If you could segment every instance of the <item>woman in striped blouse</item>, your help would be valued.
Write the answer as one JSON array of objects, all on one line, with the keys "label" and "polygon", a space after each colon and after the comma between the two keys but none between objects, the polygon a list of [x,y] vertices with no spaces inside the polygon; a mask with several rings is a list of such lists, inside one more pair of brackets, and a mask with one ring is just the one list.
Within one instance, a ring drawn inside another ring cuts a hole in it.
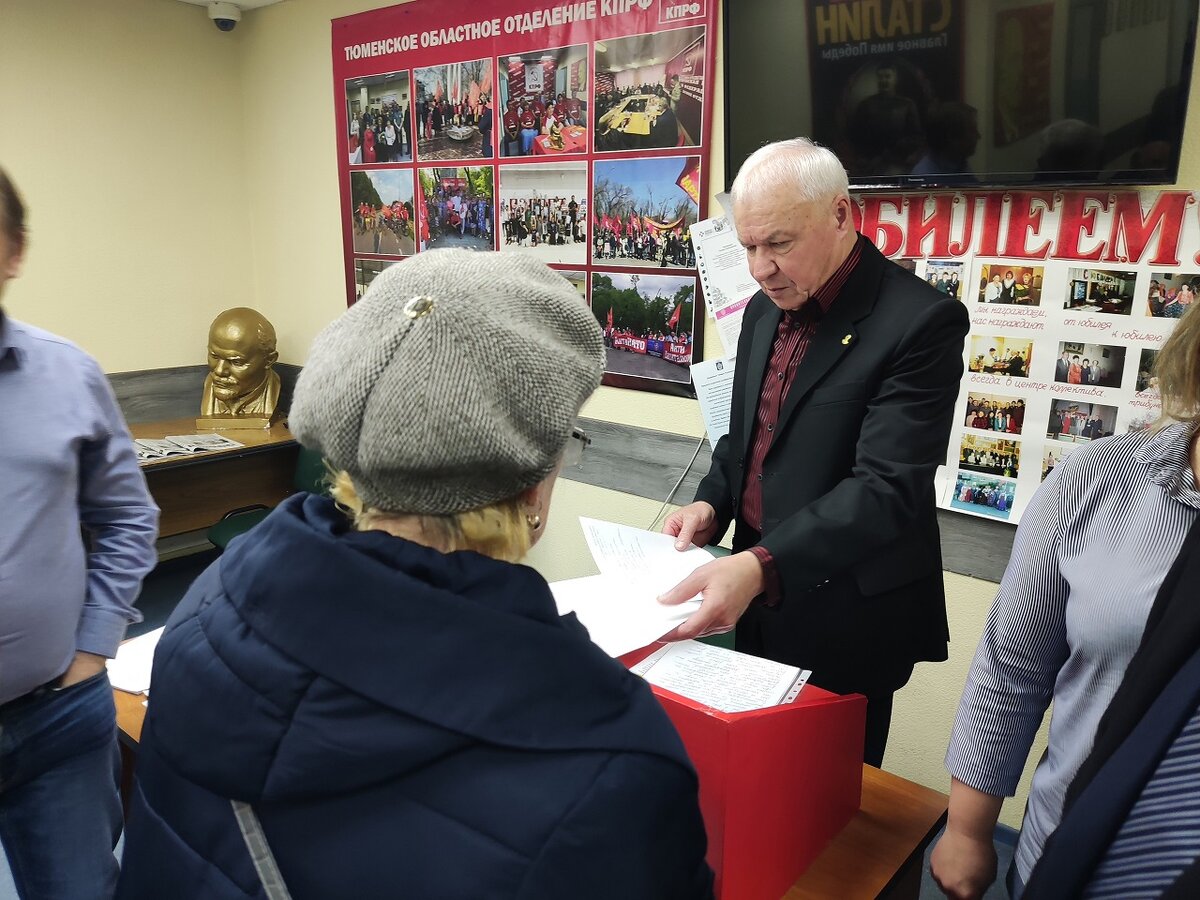
[{"label": "woman in striped blouse", "polygon": [[980,897],[997,875],[993,833],[1004,797],[1014,795],[1035,734],[1051,701],[1054,705],[1046,754],[1036,768],[1010,880],[1013,896],[1019,897],[1047,838],[1060,821],[1065,791],[1093,744],[1097,726],[1140,642],[1148,613],[1185,536],[1200,514],[1200,452],[1195,441],[1200,420],[1200,315],[1191,312],[1182,319],[1156,360],[1165,417],[1156,429],[1116,435],[1084,445],[1054,467],[1024,513],[1006,571],[991,610],[962,697],[946,759],[952,782],[948,825],[932,857],[932,873],[944,892],[955,900]]}]

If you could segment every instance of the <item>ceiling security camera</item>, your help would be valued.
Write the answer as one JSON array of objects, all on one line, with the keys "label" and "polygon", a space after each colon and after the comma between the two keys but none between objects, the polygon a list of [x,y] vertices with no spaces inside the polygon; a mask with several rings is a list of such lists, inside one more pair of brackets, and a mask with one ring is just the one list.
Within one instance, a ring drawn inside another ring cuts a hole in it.
[{"label": "ceiling security camera", "polygon": [[220,31],[229,32],[233,30],[241,19],[241,11],[235,3],[229,2],[209,2],[208,7],[208,15]]}]

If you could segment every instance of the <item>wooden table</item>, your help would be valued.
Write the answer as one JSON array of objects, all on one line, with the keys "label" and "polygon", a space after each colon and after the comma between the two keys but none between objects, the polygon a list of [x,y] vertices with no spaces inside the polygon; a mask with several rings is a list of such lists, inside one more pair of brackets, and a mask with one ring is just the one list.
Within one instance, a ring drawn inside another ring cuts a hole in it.
[{"label": "wooden table", "polygon": [[[293,482],[299,447],[285,425],[278,422],[269,429],[242,429],[220,432],[246,446],[227,451],[207,452],[143,461],[141,467],[146,476],[151,493],[161,510],[159,536],[163,537],[207,528],[216,523],[229,511],[253,505],[274,506],[294,491]],[[198,434],[195,417],[130,425],[133,438],[160,439],[168,435]]]},{"label": "wooden table", "polygon": [[137,746],[140,740],[146,710],[144,695],[113,689],[113,695],[115,704],[121,762],[120,793],[124,810],[127,815],[132,788]]},{"label": "wooden table", "polygon": [[145,695],[135,694],[120,690],[114,689],[113,694],[116,707],[116,717],[121,744],[135,749],[140,740],[146,709],[144,703],[146,699]]},{"label": "wooden table", "polygon": [[915,900],[919,897],[925,850],[946,821],[948,797],[944,794],[870,766],[863,766],[862,802],[858,813],[785,895],[784,900],[868,900],[876,897]]},{"label": "wooden table", "polygon": [[[782,900],[873,900],[879,898],[914,900],[919,896],[925,850],[946,820],[948,796],[873,767],[864,766],[862,800],[859,812],[791,888]],[[123,757],[128,767],[140,737],[145,714],[144,697],[114,690]]]}]

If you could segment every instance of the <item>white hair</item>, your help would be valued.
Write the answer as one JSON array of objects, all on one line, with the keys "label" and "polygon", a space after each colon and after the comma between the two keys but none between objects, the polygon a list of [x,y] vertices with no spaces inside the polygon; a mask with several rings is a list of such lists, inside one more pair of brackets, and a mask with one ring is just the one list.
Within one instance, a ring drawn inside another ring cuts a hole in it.
[{"label": "white hair", "polygon": [[832,200],[849,192],[848,177],[844,167],[833,152],[803,136],[764,145],[749,156],[742,165],[729,191],[734,205],[781,194],[793,197],[797,203],[828,199]]}]

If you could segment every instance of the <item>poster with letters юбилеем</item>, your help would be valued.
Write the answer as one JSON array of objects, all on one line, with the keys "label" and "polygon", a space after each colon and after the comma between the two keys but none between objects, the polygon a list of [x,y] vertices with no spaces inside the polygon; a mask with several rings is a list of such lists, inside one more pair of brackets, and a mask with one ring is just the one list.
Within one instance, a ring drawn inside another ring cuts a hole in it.
[{"label": "poster with letters \u044e\u0431\u0438\u043b\u0435\u0435\u043c", "polygon": [[1154,359],[1200,287],[1200,225],[1191,191],[1115,191],[1101,190],[1009,190],[903,194],[871,193],[855,196],[859,229],[891,258],[920,258],[917,274],[967,307],[972,325],[963,347],[964,368],[938,501],[946,509],[1016,523],[1041,482],[1064,458],[1094,440],[1154,423],[1161,407],[1153,371]]}]

